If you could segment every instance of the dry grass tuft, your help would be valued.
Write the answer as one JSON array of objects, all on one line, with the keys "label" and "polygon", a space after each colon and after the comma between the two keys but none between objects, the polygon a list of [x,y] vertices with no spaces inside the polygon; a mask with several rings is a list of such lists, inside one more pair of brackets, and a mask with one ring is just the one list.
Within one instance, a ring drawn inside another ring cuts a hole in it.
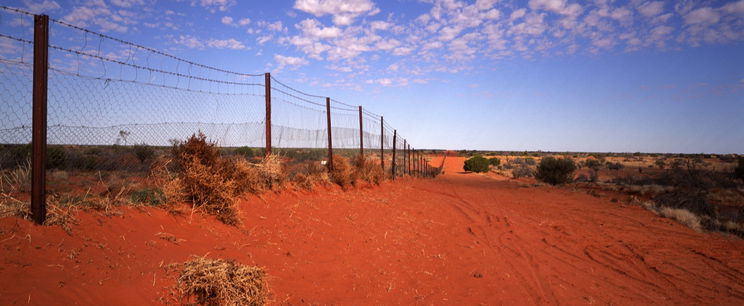
[{"label": "dry grass tuft", "polygon": [[29,192],[31,188],[31,163],[29,159],[24,162],[14,169],[4,170],[0,171],[0,192],[4,193],[21,192]]},{"label": "dry grass tuft", "polygon": [[215,216],[224,223],[231,225],[238,225],[237,211],[234,202],[238,189],[236,183],[230,175],[235,172],[234,165],[229,160],[221,158],[215,144],[207,141],[203,132],[197,135],[193,135],[185,142],[175,145],[173,149],[173,161],[177,170],[179,188],[183,193],[183,198],[193,206]]},{"label": "dry grass tuft", "polygon": [[268,189],[272,190],[277,189],[283,189],[287,181],[283,162],[281,156],[277,154],[271,154],[264,157],[260,163],[258,164],[258,168],[265,185]]},{"label": "dry grass tuft", "polygon": [[698,232],[702,232],[703,229],[700,218],[696,215],[688,210],[684,209],[678,209],[667,207],[663,207],[658,210],[659,214],[664,217],[676,220],[682,224]]},{"label": "dry grass tuft", "polygon": [[244,193],[246,192],[256,194],[263,192],[267,187],[265,184],[264,178],[259,167],[246,161],[244,158],[240,157],[233,160],[230,175],[235,182],[238,193]]},{"label": "dry grass tuft", "polygon": [[355,172],[348,159],[339,155],[333,155],[333,167],[329,173],[329,177],[332,182],[340,186],[345,188],[354,183],[355,176]]},{"label": "dry grass tuft", "polygon": [[241,265],[232,260],[214,259],[207,259],[203,257],[199,257],[183,264],[183,268],[177,281],[177,288],[184,302],[195,298],[197,304],[204,305],[264,305],[267,297],[267,289],[265,281],[265,272],[259,267]]},{"label": "dry grass tuft", "polygon": [[314,161],[310,161],[303,163],[296,167],[296,172],[293,176],[292,180],[296,188],[300,189],[311,190],[318,184],[327,184],[330,180],[327,168]]},{"label": "dry grass tuft", "polygon": [[[72,226],[78,223],[75,213],[76,207],[71,205],[67,205],[61,204],[58,197],[54,196],[49,196],[46,201],[47,207],[47,216],[44,225],[51,226],[56,225],[61,227],[68,235],[72,235]],[[22,201],[5,194],[0,196],[0,218],[9,217],[16,217],[31,221],[32,217],[30,209],[30,203]]]},{"label": "dry grass tuft", "polygon": [[385,174],[381,167],[374,160],[360,155],[354,159],[353,163],[355,168],[355,177],[364,181],[378,185],[384,180]]}]

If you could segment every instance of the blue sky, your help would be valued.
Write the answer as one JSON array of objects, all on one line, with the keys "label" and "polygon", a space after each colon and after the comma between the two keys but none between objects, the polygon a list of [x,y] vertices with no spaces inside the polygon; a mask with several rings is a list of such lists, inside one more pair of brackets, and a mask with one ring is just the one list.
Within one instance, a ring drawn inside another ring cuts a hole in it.
[{"label": "blue sky", "polygon": [[[454,149],[718,153],[744,153],[744,1],[588,1],[542,0],[518,1],[395,0],[389,1],[357,0],[236,1],[226,0],[158,1],[146,0],[76,1],[6,1],[2,4],[48,15],[56,19],[161,50],[202,63],[249,73],[268,72],[296,88],[364,107],[382,115],[417,147]],[[2,20],[2,27],[23,26],[20,21]],[[0,42],[0,54],[12,47]]]}]

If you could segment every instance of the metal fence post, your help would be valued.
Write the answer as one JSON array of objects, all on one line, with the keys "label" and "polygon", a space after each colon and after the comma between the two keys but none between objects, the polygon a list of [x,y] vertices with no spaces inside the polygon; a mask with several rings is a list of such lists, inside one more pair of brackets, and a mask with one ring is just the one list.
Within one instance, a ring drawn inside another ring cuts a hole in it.
[{"label": "metal fence post", "polygon": [[407,141],[408,140],[404,139],[403,154],[403,166],[402,175],[407,175],[407,155],[408,153],[406,147],[407,149]]},{"label": "metal fence post", "polygon": [[270,155],[272,147],[271,126],[271,78],[270,73],[266,72],[265,75],[265,118],[266,130],[265,134],[266,140],[266,156]]},{"label": "metal fence post", "polygon": [[393,142],[392,161],[391,168],[392,178],[395,179],[396,175],[396,150],[397,134],[397,130],[394,130]]},{"label": "metal fence post", "polygon": [[48,46],[49,34],[48,21],[49,19],[47,15],[34,15],[34,50],[32,108],[32,179],[31,209],[33,219],[36,224],[43,224],[46,218],[45,186],[47,137],[47,99],[48,77]]},{"label": "metal fence post", "polygon": [[384,173],[385,168],[384,163],[384,118],[382,115],[380,119],[381,125],[381,145],[380,150],[381,166]]},{"label": "metal fence post", "polygon": [[329,170],[333,170],[333,157],[332,140],[331,121],[330,102],[330,98],[326,96],[326,104],[327,118],[328,150],[328,168]]},{"label": "metal fence post", "polygon": [[363,120],[362,107],[360,104],[359,109],[359,117],[360,137],[360,156],[362,159],[363,161],[364,155],[364,151],[363,153],[364,147],[364,142],[363,144],[364,139],[363,134]]}]

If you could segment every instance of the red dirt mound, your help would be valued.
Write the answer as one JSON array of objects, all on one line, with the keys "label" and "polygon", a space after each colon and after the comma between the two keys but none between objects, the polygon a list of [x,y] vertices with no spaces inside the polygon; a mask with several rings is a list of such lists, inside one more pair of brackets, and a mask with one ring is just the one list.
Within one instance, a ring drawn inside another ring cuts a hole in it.
[{"label": "red dirt mound", "polygon": [[[557,187],[530,187],[481,175],[461,173],[463,158],[448,156],[445,162],[445,174],[433,180],[402,179],[376,187],[341,190],[335,187],[314,192],[288,192],[248,198],[239,204],[242,226],[232,227],[200,214],[173,216],[158,208],[127,209],[121,217],[105,217],[95,213],[79,212],[79,224],[72,227],[71,237],[58,227],[40,227],[16,218],[0,218],[0,246],[3,263],[0,270],[0,304],[145,304],[161,302],[176,277],[164,274],[166,264],[186,261],[193,255],[230,259],[266,268],[273,304],[480,304],[584,304],[744,304],[744,241],[719,234],[699,233],[637,207]],[[441,162],[440,156],[431,161],[435,167]]]}]

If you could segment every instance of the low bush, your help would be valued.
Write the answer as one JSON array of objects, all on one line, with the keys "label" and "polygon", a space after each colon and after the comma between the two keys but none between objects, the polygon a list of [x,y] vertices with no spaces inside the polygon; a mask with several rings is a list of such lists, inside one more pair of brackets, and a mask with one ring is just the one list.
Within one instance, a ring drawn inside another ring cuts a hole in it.
[{"label": "low bush", "polygon": [[176,287],[181,295],[181,304],[191,304],[195,302],[200,305],[264,305],[268,294],[265,279],[266,273],[259,267],[242,265],[230,260],[210,259],[200,257],[184,263],[177,281]]},{"label": "low bush", "polygon": [[534,175],[534,171],[529,167],[525,165],[519,165],[519,166],[512,170],[512,174],[513,178],[529,177],[533,177]]},{"label": "low bush", "polygon": [[607,162],[607,168],[611,170],[619,170],[624,168],[624,166],[622,163],[618,162],[615,163]]},{"label": "low bush", "polygon": [[500,164],[500,159],[495,157],[491,158],[489,158],[489,161],[488,159],[490,165],[495,166],[499,166]]},{"label": "low bush", "polygon": [[480,155],[476,155],[472,157],[465,161],[464,168],[465,171],[480,172],[484,172],[488,171],[489,167],[489,160]]},{"label": "low bush", "polygon": [[332,163],[332,167],[329,173],[329,177],[332,182],[342,187],[347,187],[353,183],[355,177],[355,173],[354,169],[348,159],[342,156],[338,155],[333,155]]},{"label": "low bush", "polygon": [[146,144],[142,143],[143,144],[135,144],[133,147],[133,151],[138,160],[142,163],[144,163],[155,155],[155,150],[151,147]]},{"label": "low bush", "polygon": [[234,225],[238,223],[237,214],[234,201],[238,188],[230,173],[234,173],[234,165],[221,158],[215,144],[207,141],[206,137],[201,131],[198,135],[194,134],[187,141],[174,145],[173,152],[173,160],[175,165],[179,170],[178,175],[186,201],[210,214],[214,215],[223,223]]},{"label": "low bush", "polygon": [[385,174],[381,167],[373,160],[360,155],[353,160],[353,165],[355,169],[355,178],[374,184],[378,185],[385,179]]},{"label": "low bush", "polygon": [[739,157],[738,160],[738,165],[735,169],[734,173],[735,177],[739,179],[744,180],[744,157]]},{"label": "low bush", "polygon": [[601,165],[601,163],[596,159],[586,159],[584,163],[584,167],[585,165],[586,167],[596,171],[600,169]]},{"label": "low bush", "polygon": [[573,160],[561,158],[557,159],[553,157],[544,157],[541,161],[537,168],[536,178],[544,182],[555,185],[571,182],[573,173],[576,168]]},{"label": "low bush", "polygon": [[143,188],[145,189],[136,190],[131,193],[130,198],[133,203],[157,206],[166,202],[166,198],[164,193],[161,189],[155,188]]}]

